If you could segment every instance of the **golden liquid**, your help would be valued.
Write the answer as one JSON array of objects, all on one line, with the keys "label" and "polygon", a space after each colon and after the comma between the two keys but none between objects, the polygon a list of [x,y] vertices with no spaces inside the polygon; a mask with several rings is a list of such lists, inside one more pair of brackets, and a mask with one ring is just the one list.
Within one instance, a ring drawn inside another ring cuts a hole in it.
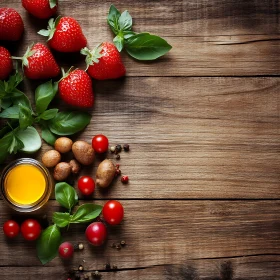
[{"label": "golden liquid", "polygon": [[46,187],[46,180],[43,173],[38,167],[28,164],[23,164],[17,166],[10,170],[6,177],[5,182],[5,188],[7,196],[10,201],[20,205],[29,205],[34,203],[38,201],[44,194]]}]

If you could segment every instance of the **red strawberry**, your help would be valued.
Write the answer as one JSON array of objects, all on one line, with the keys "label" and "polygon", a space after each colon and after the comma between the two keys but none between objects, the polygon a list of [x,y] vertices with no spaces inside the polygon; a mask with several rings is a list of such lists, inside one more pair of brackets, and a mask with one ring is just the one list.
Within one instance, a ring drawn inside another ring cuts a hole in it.
[{"label": "red strawberry", "polygon": [[12,62],[11,56],[9,51],[3,47],[0,46],[0,80],[3,80],[7,78],[11,72],[13,67]]},{"label": "red strawberry", "polygon": [[49,22],[48,30],[42,30],[38,32],[41,35],[49,37],[48,41],[51,48],[61,52],[76,52],[80,50],[87,45],[87,41],[78,22],[74,19],[70,17],[58,17],[54,22],[54,19],[50,19]]},{"label": "red strawberry", "polygon": [[34,16],[41,19],[45,19],[49,18],[55,14],[57,10],[57,1],[55,0],[22,0],[22,6],[30,13]]},{"label": "red strawberry", "polygon": [[29,46],[25,54],[22,58],[14,57],[16,59],[21,59],[23,63],[25,76],[31,79],[47,79],[55,77],[60,73],[60,69],[53,56],[49,49],[44,45],[40,43],[36,43],[31,49]]},{"label": "red strawberry", "polygon": [[81,52],[82,54],[87,55],[86,60],[89,75],[98,80],[115,79],[121,77],[125,75],[126,70],[122,62],[120,54],[114,44],[106,42],[104,42],[92,51],[87,48],[82,49]]},{"label": "red strawberry", "polygon": [[92,87],[92,83],[91,79],[85,71],[77,69],[69,73],[63,74],[64,78],[61,79],[58,85],[60,96],[62,100],[71,105],[79,107],[92,107],[94,102],[94,95]]},{"label": "red strawberry", "polygon": [[0,40],[16,41],[19,40],[23,32],[24,28],[23,22],[21,17],[17,11],[11,8],[0,8]]}]

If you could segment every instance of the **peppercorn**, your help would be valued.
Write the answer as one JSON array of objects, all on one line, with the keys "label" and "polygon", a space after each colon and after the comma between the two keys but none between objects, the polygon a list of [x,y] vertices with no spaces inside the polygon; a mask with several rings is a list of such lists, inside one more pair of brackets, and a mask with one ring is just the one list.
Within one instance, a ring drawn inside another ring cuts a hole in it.
[{"label": "peppercorn", "polygon": [[123,184],[127,184],[129,180],[129,177],[126,175],[125,175],[121,177],[121,181]]},{"label": "peppercorn", "polygon": [[119,144],[118,143],[115,147],[115,153],[117,154],[121,152],[122,150],[122,146]]},{"label": "peppercorn", "polygon": [[106,263],[105,266],[105,270],[110,270],[111,268],[111,267],[110,263]]},{"label": "peppercorn", "polygon": [[119,176],[121,174],[121,170],[119,169],[118,168],[115,172],[115,177]]},{"label": "peppercorn", "polygon": [[127,245],[126,244],[126,243],[123,239],[120,244],[123,246]]},{"label": "peppercorn", "polygon": [[73,246],[75,251],[77,251],[79,249],[79,245],[75,243]]},{"label": "peppercorn", "polygon": [[84,245],[81,243],[78,244],[78,249],[81,250],[83,250],[84,249]]},{"label": "peppercorn", "polygon": [[116,247],[117,250],[120,250],[121,248],[120,244],[117,244]]},{"label": "peppercorn", "polygon": [[129,150],[129,145],[128,144],[124,144],[123,147],[125,152],[128,152]]},{"label": "peppercorn", "polygon": [[114,265],[112,266],[113,270],[117,270],[118,269],[117,265]]},{"label": "peppercorn", "polygon": [[114,153],[116,148],[115,146],[111,146],[110,149],[111,153]]},{"label": "peppercorn", "polygon": [[120,160],[120,156],[119,153],[116,157],[116,160]]},{"label": "peppercorn", "polygon": [[79,265],[78,269],[79,271],[83,271],[84,269],[85,268],[81,265]]}]

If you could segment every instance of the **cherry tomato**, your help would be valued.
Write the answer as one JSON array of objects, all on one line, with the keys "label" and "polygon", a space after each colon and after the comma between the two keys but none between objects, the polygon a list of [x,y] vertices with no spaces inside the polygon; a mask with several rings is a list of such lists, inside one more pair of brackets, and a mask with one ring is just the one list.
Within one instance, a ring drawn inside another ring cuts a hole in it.
[{"label": "cherry tomato", "polygon": [[20,228],[18,223],[12,220],[9,220],[5,222],[3,226],[3,230],[5,235],[10,238],[14,238],[15,237],[19,234]]},{"label": "cherry tomato", "polygon": [[21,232],[23,236],[24,239],[30,241],[38,239],[41,233],[41,227],[38,221],[37,221],[33,219],[28,219],[24,221],[21,226]]},{"label": "cherry tomato", "polygon": [[78,188],[82,194],[86,195],[90,195],[94,192],[95,188],[95,183],[93,179],[91,177],[87,176],[83,176],[79,178],[78,183]]},{"label": "cherry tomato", "polygon": [[103,210],[102,211],[103,217],[106,222],[111,225],[115,225],[120,224],[124,216],[124,210],[122,204],[119,202],[114,200],[110,200],[103,206]]},{"label": "cherry tomato", "polygon": [[92,146],[94,150],[98,153],[103,153],[107,152],[108,148],[109,142],[107,137],[101,134],[94,136],[94,138],[92,140]]},{"label": "cherry tomato", "polygon": [[61,258],[66,259],[68,259],[72,257],[74,252],[74,248],[72,244],[69,242],[63,242],[59,247],[58,251]]},{"label": "cherry tomato", "polygon": [[87,228],[85,233],[86,235],[87,240],[93,245],[95,246],[99,246],[103,244],[105,242],[107,235],[107,230],[105,225],[101,222],[92,222]]}]

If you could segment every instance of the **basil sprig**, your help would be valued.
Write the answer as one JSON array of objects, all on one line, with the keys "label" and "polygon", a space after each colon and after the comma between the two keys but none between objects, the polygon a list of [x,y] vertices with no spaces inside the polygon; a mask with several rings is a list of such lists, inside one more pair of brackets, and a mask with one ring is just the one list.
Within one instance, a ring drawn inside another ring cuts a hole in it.
[{"label": "basil sprig", "polygon": [[168,52],[172,47],[164,39],[160,37],[146,32],[144,33],[136,33],[132,31],[132,18],[127,10],[122,13],[113,5],[111,5],[108,15],[107,20],[108,24],[113,32],[117,36],[112,40],[120,53],[124,48],[129,55],[138,60],[154,60],[162,56]]},{"label": "basil sprig", "polygon": [[[85,112],[61,112],[56,108],[49,109],[48,107],[58,92],[58,83],[51,80],[38,86],[35,91],[35,103],[36,111],[34,112],[27,97],[20,91],[16,88],[22,80],[22,76],[17,72],[7,81],[0,81],[0,109],[3,109],[0,114],[0,118],[17,120],[16,130],[9,125],[5,127],[5,132],[8,133],[7,137],[0,139],[0,164],[4,161],[9,154],[16,153],[18,150],[31,153],[37,151],[41,146],[41,141],[37,131],[34,131],[33,124],[36,123],[41,127],[41,136],[48,144],[53,145],[58,135],[71,135],[84,129],[89,123],[91,119],[91,115]],[[34,149],[28,143],[34,143]],[[1,134],[2,138],[6,134]],[[10,141],[10,145],[5,143]],[[19,140],[18,133],[21,136]],[[4,133],[4,129],[0,131]],[[36,143],[33,142],[36,138]]]},{"label": "basil sprig", "polygon": [[37,254],[40,261],[44,264],[50,261],[58,255],[58,248],[62,241],[61,233],[60,228],[69,227],[70,224],[77,223],[88,223],[92,221],[97,218],[100,214],[102,210],[102,206],[90,203],[81,205],[71,214],[71,209],[76,205],[78,201],[78,197],[77,193],[74,188],[65,182],[61,182],[56,184],[55,189],[55,197],[58,203],[69,211],[65,213],[61,212],[54,212],[52,218],[54,225],[49,226],[48,228],[43,231],[40,237],[37,241]]}]

